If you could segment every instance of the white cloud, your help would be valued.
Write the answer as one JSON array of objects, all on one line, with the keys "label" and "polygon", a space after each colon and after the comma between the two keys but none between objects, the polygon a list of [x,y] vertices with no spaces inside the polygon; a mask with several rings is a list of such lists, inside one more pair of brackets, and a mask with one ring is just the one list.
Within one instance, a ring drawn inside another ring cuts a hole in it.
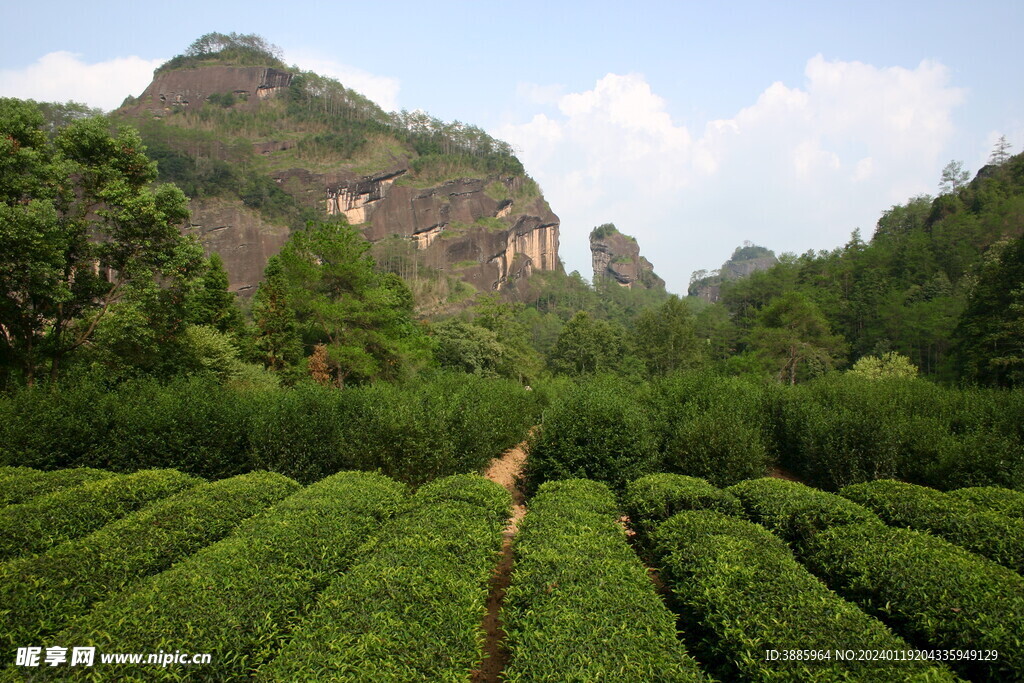
[{"label": "white cloud", "polygon": [[81,60],[80,55],[64,51],[46,54],[31,65],[18,69],[0,69],[0,95],[40,101],[63,101],[73,100],[106,110],[117,108],[128,95],[139,95],[151,81],[154,69],[163,63],[165,59],[146,60],[135,56],[113,59],[108,61],[88,64]]},{"label": "white cloud", "polygon": [[307,52],[286,50],[285,52],[296,65],[305,70],[336,79],[347,88],[354,90],[368,98],[387,111],[395,111],[399,108],[398,95],[400,88],[400,81],[395,78],[373,74],[362,69]]},{"label": "white cloud", "polygon": [[559,102],[564,92],[564,87],[556,84],[548,85],[541,85],[523,82],[517,83],[516,92],[518,98],[532,104],[555,105]]},{"label": "white cloud", "polygon": [[[638,74],[607,74],[590,90],[562,95],[555,115],[536,114],[528,123],[502,126],[494,134],[515,144],[528,171],[539,180],[550,203],[563,221],[562,251],[568,267],[589,275],[586,235],[593,226],[610,221],[634,236],[674,292],[684,292],[691,270],[716,267],[746,238],[781,252],[835,247],[844,243],[852,229],[859,226],[869,237],[882,210],[915,194],[934,191],[943,154],[954,132],[951,111],[964,100],[965,91],[951,86],[945,66],[924,60],[915,68],[877,67],[859,62],[829,61],[819,55],[806,62],[804,82],[797,88],[776,81],[731,118],[707,122],[699,135],[672,121],[669,104]],[[524,97],[548,90],[521,86],[518,91]]]},{"label": "white cloud", "polygon": [[870,157],[866,157],[859,160],[856,164],[852,178],[856,182],[863,181],[871,177],[874,169],[873,159]]}]

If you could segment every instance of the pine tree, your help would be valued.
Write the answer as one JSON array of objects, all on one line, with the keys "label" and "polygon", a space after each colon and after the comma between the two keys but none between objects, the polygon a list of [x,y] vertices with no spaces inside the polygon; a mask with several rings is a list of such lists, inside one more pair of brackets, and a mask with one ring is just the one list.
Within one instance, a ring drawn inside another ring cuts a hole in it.
[{"label": "pine tree", "polygon": [[1001,135],[995,144],[988,163],[993,165],[1000,166],[1009,160],[1010,156],[1009,152],[1011,148],[1010,144],[1007,140],[1005,135]]},{"label": "pine tree", "polygon": [[264,272],[264,279],[254,296],[253,305],[253,316],[257,329],[256,346],[262,355],[265,365],[272,370],[279,371],[297,362],[301,355],[301,347],[295,313],[289,302],[288,285],[280,259],[273,256],[268,262]]},{"label": "pine tree", "polygon": [[939,188],[941,194],[949,194],[955,192],[967,184],[970,176],[968,171],[963,168],[963,162],[959,161],[950,161],[943,170],[942,173]]},{"label": "pine tree", "polygon": [[190,322],[195,325],[209,325],[224,333],[238,330],[241,323],[241,315],[236,303],[236,297],[229,289],[229,278],[219,254],[213,252],[208,260],[207,269],[192,300],[190,308]]}]

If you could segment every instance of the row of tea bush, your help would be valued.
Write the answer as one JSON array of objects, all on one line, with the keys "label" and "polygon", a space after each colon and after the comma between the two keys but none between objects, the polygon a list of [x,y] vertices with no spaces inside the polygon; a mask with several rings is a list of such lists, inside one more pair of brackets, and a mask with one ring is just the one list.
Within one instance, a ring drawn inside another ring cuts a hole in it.
[{"label": "row of tea bush", "polygon": [[379,384],[340,390],[308,384],[289,389],[237,390],[200,378],[179,379],[165,384],[150,380],[127,382],[110,391],[84,384],[52,391],[47,388],[27,389],[0,399],[0,465],[54,469],[84,466],[123,471],[163,466],[214,480],[258,469],[275,471],[307,484],[344,469],[379,470],[396,479],[417,484],[445,475],[478,470],[502,451],[522,440],[538,418],[539,392],[529,392],[513,382],[462,374],[442,375],[410,385]]},{"label": "row of tea bush", "polygon": [[704,371],[689,371],[649,382],[631,383],[618,376],[595,376],[568,385],[544,412],[541,429],[536,433],[528,467],[528,484],[532,491],[546,480],[580,477],[605,481],[619,491],[632,479],[654,472],[671,472],[703,478],[720,487],[763,476],[773,467],[780,467],[813,485],[832,492],[850,484],[882,478],[897,478],[942,490],[989,485],[1024,490],[1024,390],[962,389],[945,388],[920,379],[876,380],[836,373],[796,387],[720,376]]}]

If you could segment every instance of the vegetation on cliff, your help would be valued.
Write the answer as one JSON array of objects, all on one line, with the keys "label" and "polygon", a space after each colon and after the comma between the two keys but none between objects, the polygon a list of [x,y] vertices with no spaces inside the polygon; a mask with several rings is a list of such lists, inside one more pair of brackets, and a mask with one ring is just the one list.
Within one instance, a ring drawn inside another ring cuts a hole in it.
[{"label": "vegetation on cliff", "polygon": [[[216,196],[237,199],[274,220],[283,221],[295,228],[316,217],[298,193],[274,183],[271,172],[300,167],[316,169],[347,169],[366,174],[403,163],[410,170],[410,182],[437,184],[456,177],[525,176],[525,171],[508,144],[491,137],[480,128],[459,122],[444,122],[421,111],[387,113],[370,100],[331,78],[285,65],[281,50],[258,35],[209,33],[199,38],[183,53],[156,69],[156,76],[178,70],[219,66],[266,67],[286,72],[288,85],[276,96],[264,99],[234,92],[210,92],[203,101],[158,112],[155,120],[145,101],[131,99],[114,115],[138,126],[153,158],[158,161],[160,181],[176,183],[191,198]],[[265,153],[256,152],[254,145],[269,144],[276,149]]]}]

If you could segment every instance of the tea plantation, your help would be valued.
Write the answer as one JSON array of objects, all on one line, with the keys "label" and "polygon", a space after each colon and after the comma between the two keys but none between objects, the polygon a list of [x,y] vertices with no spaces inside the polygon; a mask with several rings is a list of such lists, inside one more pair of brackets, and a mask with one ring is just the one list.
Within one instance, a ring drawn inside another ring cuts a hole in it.
[{"label": "tea plantation", "polygon": [[[15,467],[0,470],[8,501],[1,509],[0,613],[4,619],[1,680],[215,680],[466,681],[480,678],[486,636],[482,627],[513,499],[505,488],[475,473],[442,477],[416,489],[379,473],[343,471],[304,486],[278,473],[254,472],[209,482],[168,469],[127,474]],[[887,681],[1018,680],[1024,677],[1024,581],[1016,564],[1021,550],[1018,492],[987,486],[945,492],[884,480],[828,492],[780,479],[750,479],[723,489],[697,477],[660,473],[629,480],[619,496],[607,483],[583,478],[539,484],[511,545],[513,564],[501,610],[502,681]],[[92,663],[71,657],[75,648],[94,648]]]}]

